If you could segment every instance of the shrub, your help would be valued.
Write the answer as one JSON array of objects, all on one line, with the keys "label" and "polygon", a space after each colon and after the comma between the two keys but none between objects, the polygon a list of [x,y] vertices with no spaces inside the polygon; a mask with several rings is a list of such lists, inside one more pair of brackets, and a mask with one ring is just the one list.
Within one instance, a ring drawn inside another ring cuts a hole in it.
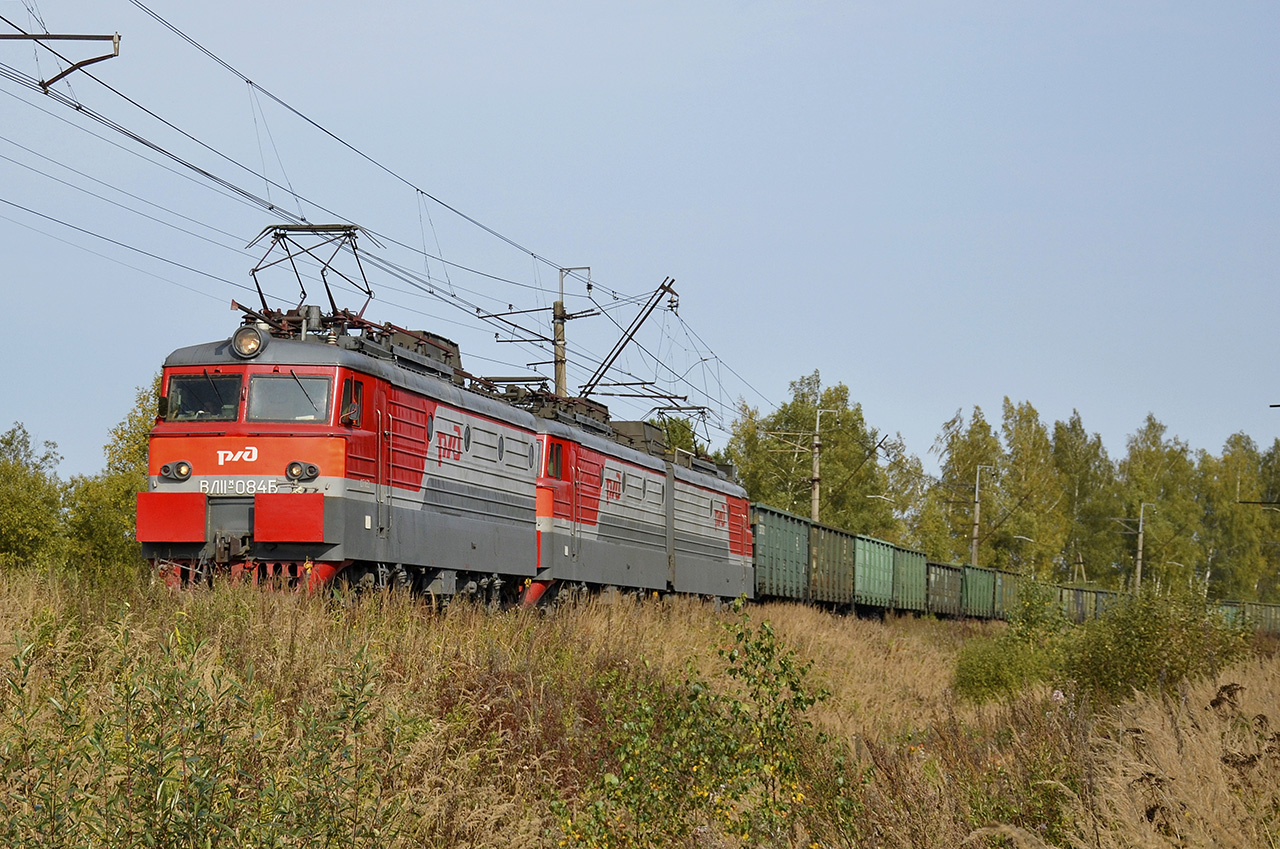
[{"label": "shrub", "polygon": [[1163,595],[1147,591],[1126,597],[1099,619],[1088,621],[1073,633],[1063,672],[1082,689],[1093,692],[1098,698],[1115,702],[1135,691],[1169,691],[1185,680],[1217,672],[1224,665],[1242,656],[1249,648],[1249,635],[1243,626],[1228,623],[1201,598],[1187,593]]},{"label": "shrub", "polygon": [[1070,626],[1054,596],[1053,587],[1035,582],[1027,582],[1021,587],[1019,603],[1009,612],[1008,629],[994,638],[974,638],[963,647],[958,658],[954,684],[956,694],[974,702],[983,702],[998,698],[1010,698],[1022,692],[1028,684],[1050,680],[1061,668],[1065,642]]},{"label": "shrub", "polygon": [[20,423],[15,423],[11,429],[0,435],[0,567],[29,564],[44,561],[56,554],[61,543],[62,486],[56,475],[56,467],[61,460],[55,443],[45,441],[42,452],[34,446],[30,435]]},{"label": "shrub", "polygon": [[[797,662],[795,651],[783,645],[767,621],[754,628],[745,614],[725,626],[733,641],[717,651],[729,679],[738,685],[735,691],[720,695],[690,669],[678,686],[665,685],[656,678],[617,679],[605,684],[612,694],[606,714],[614,733],[611,763],[575,811],[563,802],[557,805],[567,843],[586,846],[658,847],[685,841],[696,828],[715,830],[750,845],[786,844],[811,802],[805,802],[817,772],[810,766],[823,741],[803,715],[827,693],[810,691],[806,683],[811,664]],[[835,783],[834,792],[839,796],[843,784]]]}]

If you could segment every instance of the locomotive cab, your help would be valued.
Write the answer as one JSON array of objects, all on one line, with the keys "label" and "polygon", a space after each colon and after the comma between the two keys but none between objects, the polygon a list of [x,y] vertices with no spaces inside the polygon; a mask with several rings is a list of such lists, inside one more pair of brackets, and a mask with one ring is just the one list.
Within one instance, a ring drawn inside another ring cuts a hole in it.
[{"label": "locomotive cab", "polygon": [[207,580],[215,567],[256,578],[277,577],[291,583],[326,578],[341,565],[337,509],[348,469],[349,440],[362,445],[374,436],[360,433],[365,377],[338,366],[332,349],[307,342],[278,340],[269,348],[257,337],[251,336],[252,359],[238,352],[241,334],[227,342],[182,349],[165,361],[159,414],[149,440],[149,489],[138,498],[138,536],[146,557],[156,562],[172,581]]}]

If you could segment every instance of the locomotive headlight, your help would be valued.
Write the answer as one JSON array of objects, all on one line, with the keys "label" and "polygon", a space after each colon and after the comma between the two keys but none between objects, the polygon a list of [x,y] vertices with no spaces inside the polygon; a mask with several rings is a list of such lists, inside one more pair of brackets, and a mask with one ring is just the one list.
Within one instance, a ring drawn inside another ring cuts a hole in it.
[{"label": "locomotive headlight", "polygon": [[313,480],[318,477],[320,471],[318,466],[314,464],[297,461],[293,461],[286,466],[285,477],[292,481],[308,481]]},{"label": "locomotive headlight", "polygon": [[172,480],[181,482],[190,478],[192,471],[190,463],[183,461],[163,464],[160,469],[161,476]]},{"label": "locomotive headlight", "polygon": [[231,350],[234,355],[242,359],[250,359],[258,355],[267,343],[267,336],[256,326],[246,325],[237,329],[231,339]]}]

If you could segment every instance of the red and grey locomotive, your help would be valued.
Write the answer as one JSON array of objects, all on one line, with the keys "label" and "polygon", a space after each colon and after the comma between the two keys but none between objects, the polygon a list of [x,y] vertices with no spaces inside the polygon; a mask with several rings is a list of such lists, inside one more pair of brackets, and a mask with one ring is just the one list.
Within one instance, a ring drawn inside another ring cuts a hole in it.
[{"label": "red and grey locomotive", "polygon": [[149,486],[138,498],[137,531],[144,552],[171,582],[209,581],[218,574],[312,586],[338,581],[360,586],[403,586],[440,595],[481,594],[495,601],[532,603],[551,587],[576,584],[733,597],[754,594],[748,501],[744,490],[712,463],[665,449],[659,430],[643,422],[611,422],[601,405],[515,384],[502,387],[463,372],[457,346],[439,336],[373,324],[350,312],[304,306],[287,312],[249,310],[230,339],[175,350],[164,362],[160,412],[150,437]]}]

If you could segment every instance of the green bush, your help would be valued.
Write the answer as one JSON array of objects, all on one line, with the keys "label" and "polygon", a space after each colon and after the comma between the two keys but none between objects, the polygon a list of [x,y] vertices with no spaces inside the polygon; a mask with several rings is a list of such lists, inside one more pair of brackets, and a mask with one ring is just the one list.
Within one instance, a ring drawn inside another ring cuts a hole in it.
[{"label": "green bush", "polygon": [[251,671],[239,677],[217,660],[206,642],[193,639],[177,624],[162,642],[143,647],[133,639],[137,625],[126,612],[93,640],[99,644],[91,656],[70,632],[46,634],[38,641],[15,637],[8,666],[0,672],[0,769],[7,793],[0,797],[0,838],[5,846],[213,847],[218,846],[380,846],[393,836],[400,824],[398,790],[402,750],[395,716],[387,712],[377,693],[378,676],[361,647],[351,647],[351,663],[334,668],[328,705],[303,708],[299,727],[290,734],[276,704],[262,697]]},{"label": "green bush", "polygon": [[1101,618],[1084,623],[1072,636],[1062,673],[1078,685],[1103,700],[1117,700],[1129,696],[1133,690],[1168,691],[1188,679],[1212,673],[1246,653],[1250,636],[1244,627],[1227,622],[1200,597],[1185,593],[1164,595],[1148,591],[1125,597]]},{"label": "green bush", "polygon": [[1214,672],[1248,651],[1249,635],[1244,627],[1227,622],[1200,597],[1186,593],[1158,594],[1149,591],[1125,597],[1100,617],[1072,627],[1050,595],[1052,588],[1034,584],[1024,587],[1020,604],[1010,617],[1008,628],[996,638],[970,640],[962,649],[956,667],[955,692],[962,697],[979,702],[1015,696],[1034,682],[1055,682],[1065,688],[1068,682],[1100,701],[1114,701],[1128,696],[1133,690],[1166,691],[1189,679]]},{"label": "green bush", "polygon": [[960,697],[977,702],[1016,696],[1032,683],[1050,680],[1060,671],[1066,641],[1070,626],[1057,601],[1053,586],[1027,581],[1021,588],[1019,602],[1008,613],[1008,628],[997,637],[972,639],[962,648],[957,662],[954,690]]},{"label": "green bush", "polygon": [[978,703],[1012,697],[1023,691],[1028,684],[1042,679],[1052,672],[1052,664],[1046,654],[1034,646],[1008,637],[1007,633],[993,638],[974,638],[965,644],[958,657],[953,688],[959,697]]},{"label": "green bush", "polygon": [[[814,782],[824,783],[828,820],[854,805],[838,775],[845,768],[804,716],[810,707],[827,696],[825,691],[811,691],[806,682],[811,666],[797,662],[795,651],[782,644],[768,621],[754,628],[745,614],[725,626],[733,641],[719,650],[727,676],[739,686],[731,693],[715,693],[707,682],[689,670],[679,686],[664,685],[658,678],[610,676],[600,684],[612,694],[606,718],[614,730],[611,763],[575,808],[558,803],[566,844],[599,847],[664,847],[684,842],[698,828],[726,835],[746,845],[787,845],[805,813],[813,810]],[[836,769],[814,769],[815,760],[828,760]]]},{"label": "green bush", "polygon": [[56,467],[61,459],[55,443],[44,441],[42,450],[38,450],[22,423],[15,423],[11,429],[0,435],[0,568],[45,563],[55,559],[62,546],[62,487],[56,475]]}]

